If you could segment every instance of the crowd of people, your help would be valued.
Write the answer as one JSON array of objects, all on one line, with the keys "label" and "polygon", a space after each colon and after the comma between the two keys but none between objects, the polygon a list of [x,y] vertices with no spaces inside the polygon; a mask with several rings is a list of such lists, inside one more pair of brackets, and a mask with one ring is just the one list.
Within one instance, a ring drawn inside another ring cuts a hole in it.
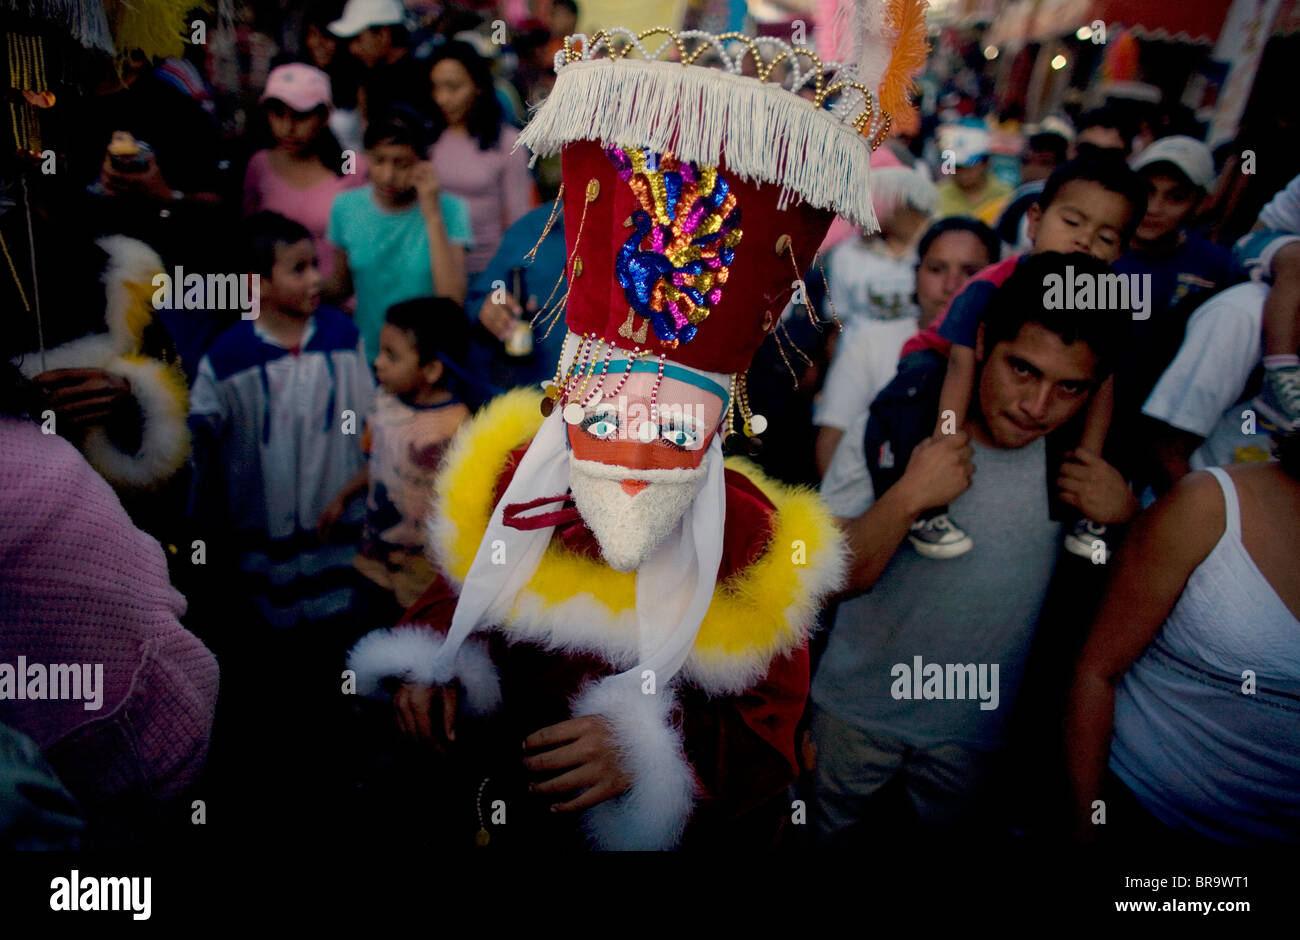
[{"label": "crowd of people", "polygon": [[[357,696],[344,656],[370,630],[399,623],[438,578],[427,548],[433,481],[460,428],[497,395],[550,379],[565,343],[566,203],[555,159],[531,160],[518,140],[529,110],[555,82],[548,65],[579,16],[574,0],[549,0],[494,41],[495,12],[453,11],[415,28],[399,0],[324,0],[291,23],[244,23],[237,60],[135,60],[70,108],[69,170],[33,184],[31,258],[42,305],[6,331],[0,406],[0,631],[5,658],[104,664],[103,712],[0,695],[7,755],[61,798],[34,802],[3,835],[13,847],[60,847],[287,833],[329,841],[336,819],[368,838],[438,841],[440,752],[437,702],[407,689],[391,703]],[[811,690],[797,730],[799,775],[777,802],[807,801],[809,814],[765,835],[768,844],[841,848],[904,832],[1176,845],[1300,843],[1300,215],[1300,175],[1273,197],[1240,240],[1211,229],[1205,210],[1224,172],[1194,127],[1141,142],[1125,113],[1104,107],[1023,129],[1018,185],[992,172],[988,121],[950,113],[924,132],[899,130],[871,156],[870,195],[878,232],[837,223],[748,373],[750,394],[770,429],[752,459],[777,480],[816,488],[848,539],[848,574],[811,644]],[[1081,282],[1124,285],[1109,301],[1073,292]],[[215,836],[194,836],[194,800],[203,801]],[[157,303],[157,271],[176,281],[169,303]],[[252,316],[233,284],[256,283]],[[219,302],[210,285],[234,273]],[[950,695],[955,666],[967,695]]]}]

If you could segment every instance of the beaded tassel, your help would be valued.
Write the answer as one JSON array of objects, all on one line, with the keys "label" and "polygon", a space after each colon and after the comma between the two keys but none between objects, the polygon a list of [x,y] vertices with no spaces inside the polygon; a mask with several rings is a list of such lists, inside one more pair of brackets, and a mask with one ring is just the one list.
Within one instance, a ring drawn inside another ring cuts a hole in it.
[{"label": "beaded tassel", "polygon": [[603,383],[607,374],[614,349],[614,344],[607,344],[600,372],[589,395],[581,399],[581,404],[584,409],[601,399]]},{"label": "beaded tassel", "polygon": [[[650,399],[650,414],[648,427],[653,432],[652,441],[658,433],[658,411],[657,398],[664,374],[665,360],[663,356],[659,354],[657,374],[652,387]],[[647,424],[642,424],[641,439],[647,443]]]}]

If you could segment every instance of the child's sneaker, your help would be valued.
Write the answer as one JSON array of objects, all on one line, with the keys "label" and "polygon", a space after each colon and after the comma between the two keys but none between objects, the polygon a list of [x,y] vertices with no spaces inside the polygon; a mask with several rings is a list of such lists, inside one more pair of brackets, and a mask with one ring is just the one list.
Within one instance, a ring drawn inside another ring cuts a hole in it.
[{"label": "child's sneaker", "polygon": [[1300,365],[1265,370],[1262,391],[1255,401],[1259,411],[1270,421],[1284,430],[1291,430],[1300,425]]},{"label": "child's sneaker", "polygon": [[1064,547],[1071,553],[1081,557],[1092,559],[1099,548],[1101,552],[1101,563],[1109,562],[1110,551],[1105,539],[1107,526],[1081,517],[1074,525],[1071,531],[1064,537]]},{"label": "child's sneaker", "polygon": [[931,517],[919,519],[912,524],[909,539],[919,554],[929,559],[950,559],[965,553],[973,547],[973,542],[970,536],[957,526],[946,513]]}]

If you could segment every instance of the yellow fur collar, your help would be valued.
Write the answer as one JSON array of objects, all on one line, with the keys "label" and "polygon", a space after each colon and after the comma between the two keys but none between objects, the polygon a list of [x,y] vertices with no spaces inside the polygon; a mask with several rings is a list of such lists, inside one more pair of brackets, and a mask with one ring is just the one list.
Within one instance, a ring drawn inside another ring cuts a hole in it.
[{"label": "yellow fur collar", "polygon": [[[682,674],[710,692],[741,692],[763,676],[773,657],[789,653],[804,643],[821,600],[843,582],[846,551],[842,534],[814,490],[790,487],[769,479],[747,461],[732,458],[726,465],[749,479],[774,503],[773,537],[758,561],[719,584]],[[635,574],[617,572],[595,559],[577,555],[552,541],[528,584],[521,592],[503,630],[553,648],[604,654],[622,669],[636,663]],[[436,480],[429,522],[431,555],[458,588],[467,574],[494,509],[494,489],[511,451],[531,440],[541,424],[538,392],[522,388],[495,399],[457,433]]]}]

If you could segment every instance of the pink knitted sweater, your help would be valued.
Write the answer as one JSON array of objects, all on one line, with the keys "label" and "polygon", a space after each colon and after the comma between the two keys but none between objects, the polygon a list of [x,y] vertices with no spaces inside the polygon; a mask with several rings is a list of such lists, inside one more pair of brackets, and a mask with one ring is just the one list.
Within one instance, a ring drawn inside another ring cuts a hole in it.
[{"label": "pink knitted sweater", "polygon": [[0,700],[0,719],[35,739],[69,790],[87,805],[122,798],[166,798],[192,782],[204,764],[218,687],[218,663],[202,642],[178,622],[187,602],[170,584],[161,545],[133,525],[112,490],[72,445],[29,421],[0,416],[0,663],[16,668],[21,655],[28,665],[102,664],[102,707],[87,711],[84,700]]}]

